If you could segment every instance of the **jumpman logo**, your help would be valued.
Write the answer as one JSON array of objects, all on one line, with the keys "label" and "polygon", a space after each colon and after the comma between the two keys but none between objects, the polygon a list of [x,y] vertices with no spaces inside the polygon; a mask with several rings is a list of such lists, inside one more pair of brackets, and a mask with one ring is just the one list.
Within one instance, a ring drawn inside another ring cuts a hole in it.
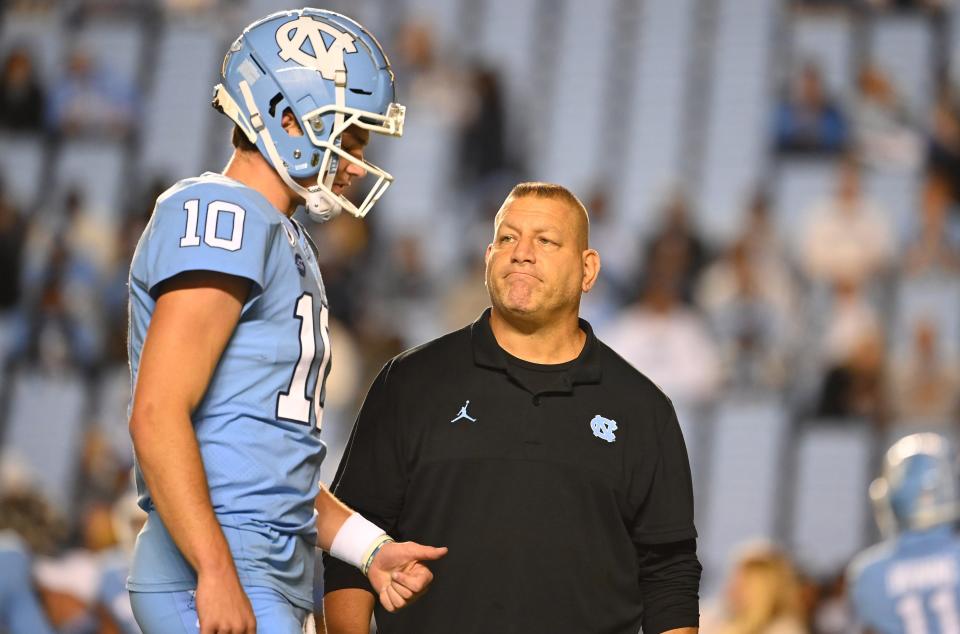
[{"label": "jumpman logo", "polygon": [[476,419],[472,417],[466,412],[470,402],[471,401],[467,400],[464,406],[460,409],[458,415],[449,422],[454,423],[460,421],[458,420],[465,419],[471,422],[476,422]]}]

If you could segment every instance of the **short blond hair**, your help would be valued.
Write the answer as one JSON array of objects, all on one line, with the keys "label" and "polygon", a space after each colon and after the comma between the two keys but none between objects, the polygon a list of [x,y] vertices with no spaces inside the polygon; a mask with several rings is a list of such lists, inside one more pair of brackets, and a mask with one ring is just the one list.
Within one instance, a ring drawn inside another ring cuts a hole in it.
[{"label": "short blond hair", "polygon": [[589,215],[586,208],[579,198],[564,186],[554,183],[532,181],[519,183],[513,187],[501,206],[497,216],[497,221],[505,207],[513,200],[526,197],[534,197],[560,201],[568,206],[571,210],[578,213],[580,227],[578,232],[583,248],[586,249],[589,243]]}]

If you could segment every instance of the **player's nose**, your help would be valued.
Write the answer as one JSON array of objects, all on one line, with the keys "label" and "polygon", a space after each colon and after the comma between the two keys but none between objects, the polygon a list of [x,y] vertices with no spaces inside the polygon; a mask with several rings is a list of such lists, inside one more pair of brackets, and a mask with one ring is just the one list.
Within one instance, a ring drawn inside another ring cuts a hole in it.
[{"label": "player's nose", "polygon": [[367,175],[367,170],[361,165],[353,162],[349,162],[347,166],[347,172],[348,176],[352,179],[361,179]]}]

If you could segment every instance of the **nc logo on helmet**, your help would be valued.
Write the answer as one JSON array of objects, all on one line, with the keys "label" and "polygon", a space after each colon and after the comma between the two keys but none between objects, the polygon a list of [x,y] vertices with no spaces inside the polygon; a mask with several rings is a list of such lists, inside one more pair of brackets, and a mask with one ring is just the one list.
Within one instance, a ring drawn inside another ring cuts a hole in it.
[{"label": "nc logo on helmet", "polygon": [[[284,24],[276,31],[276,41],[280,48],[279,57],[286,61],[292,60],[305,67],[315,69],[327,80],[334,80],[336,72],[345,68],[343,56],[347,53],[353,53],[357,51],[353,38],[350,34],[342,32],[330,25],[303,15],[296,20]],[[325,44],[323,34],[328,35],[332,40],[329,47]],[[304,43],[309,43],[312,53],[304,50]]]}]

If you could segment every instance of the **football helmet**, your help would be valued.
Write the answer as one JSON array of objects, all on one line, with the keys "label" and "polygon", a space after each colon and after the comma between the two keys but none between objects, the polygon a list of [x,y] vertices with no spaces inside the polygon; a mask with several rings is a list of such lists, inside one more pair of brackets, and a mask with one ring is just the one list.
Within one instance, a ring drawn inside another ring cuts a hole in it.
[{"label": "football helmet", "polygon": [[[394,137],[402,136],[405,108],[395,102],[394,77],[387,57],[375,37],[351,18],[326,10],[308,8],[274,13],[247,26],[227,51],[221,70],[222,81],[214,89],[213,106],[228,116],[271,164],[286,184],[304,198],[306,209],[318,221],[328,220],[343,209],[360,218],[366,215],[394,179],[389,173],[340,149],[341,134],[351,126]],[[377,179],[359,207],[332,189],[339,161],[350,161]],[[281,125],[283,113],[290,109],[303,131],[303,136],[290,136]],[[317,184],[305,187],[295,180],[317,176]]]},{"label": "football helmet", "polygon": [[881,476],[872,482],[868,490],[881,532],[887,539],[905,530],[924,530],[937,525],[954,521],[958,515],[956,462],[947,439],[939,434],[927,432],[912,434],[899,440],[890,447],[884,458]]}]

